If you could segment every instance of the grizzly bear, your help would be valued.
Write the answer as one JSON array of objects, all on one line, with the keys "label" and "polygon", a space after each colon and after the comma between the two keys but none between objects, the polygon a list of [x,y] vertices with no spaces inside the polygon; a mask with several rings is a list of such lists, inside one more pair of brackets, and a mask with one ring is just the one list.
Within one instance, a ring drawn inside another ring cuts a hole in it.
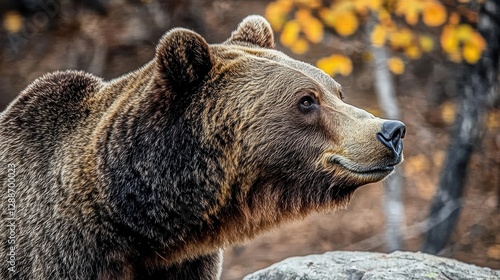
[{"label": "grizzly bear", "polygon": [[383,179],[402,161],[402,139],[406,131],[402,122],[381,119],[343,102],[341,86],[322,71],[308,64],[295,60],[276,50],[272,31],[267,21],[260,16],[250,16],[244,20],[225,43],[210,45],[196,32],[178,28],[171,30],[159,41],[154,59],[139,70],[110,81],[79,71],[57,72],[45,75],[28,86],[0,116],[0,179],[4,192],[1,202],[1,279],[219,279],[221,271],[221,252],[226,247],[244,242],[262,232],[312,213],[345,205],[358,186]]}]

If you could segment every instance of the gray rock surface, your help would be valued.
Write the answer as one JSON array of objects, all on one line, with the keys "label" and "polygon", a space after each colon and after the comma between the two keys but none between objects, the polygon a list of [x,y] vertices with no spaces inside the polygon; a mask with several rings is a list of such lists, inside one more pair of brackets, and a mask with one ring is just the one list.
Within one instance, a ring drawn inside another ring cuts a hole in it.
[{"label": "gray rock surface", "polygon": [[500,270],[494,270],[464,263],[456,260],[444,258],[422,253],[402,252],[394,252],[389,254],[366,252],[352,252],[339,251],[316,255],[312,255],[301,257],[294,257],[286,259],[269,267],[246,276],[242,280],[330,280],[337,279],[360,280],[383,280],[416,279],[441,280],[480,280],[485,279],[500,280]]}]

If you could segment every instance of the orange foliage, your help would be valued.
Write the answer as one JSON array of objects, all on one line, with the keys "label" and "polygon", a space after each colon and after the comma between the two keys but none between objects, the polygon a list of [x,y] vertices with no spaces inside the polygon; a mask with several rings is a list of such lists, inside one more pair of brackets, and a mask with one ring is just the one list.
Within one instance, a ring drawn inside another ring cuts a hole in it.
[{"label": "orange foliage", "polygon": [[371,36],[371,41],[374,46],[381,47],[384,45],[387,37],[387,29],[380,25],[376,25],[372,31]]},{"label": "orange foliage", "polygon": [[296,13],[295,18],[299,23],[303,32],[308,40],[313,43],[318,43],[322,40],[323,36],[323,24],[316,18],[312,16],[310,10],[304,9],[299,9]]},{"label": "orange foliage", "polygon": [[486,46],[486,43],[481,35],[468,24],[456,24],[448,23],[443,29],[440,40],[442,47],[452,61],[459,62],[463,59],[468,63],[473,64],[477,62]]},{"label": "orange foliage", "polygon": [[352,64],[351,59],[347,57],[342,55],[333,55],[328,57],[320,59],[317,63],[317,67],[321,69],[326,73],[332,76],[339,74],[345,76],[349,75],[352,71]]},{"label": "orange foliage", "polygon": [[409,29],[405,28],[401,29],[395,30],[390,34],[389,40],[391,44],[392,47],[397,48],[403,48],[407,47],[412,43],[414,35]]},{"label": "orange foliage", "polygon": [[287,47],[291,47],[294,43],[296,41],[299,39],[300,29],[300,25],[296,20],[292,20],[287,22],[286,22],[283,28],[283,30],[280,37],[280,40],[283,45]]},{"label": "orange foliage", "polygon": [[419,14],[422,9],[421,1],[415,0],[397,0],[396,3],[396,7],[395,12],[397,15],[404,16],[406,21],[407,22],[411,25],[415,25],[418,21]]},{"label": "orange foliage", "polygon": [[420,46],[424,52],[428,52],[432,51],[434,47],[434,43],[433,39],[429,36],[425,35],[420,35],[419,38],[419,42]]},{"label": "orange foliage", "polygon": [[[419,59],[423,53],[428,53],[436,49],[433,37],[419,32],[408,27],[421,23],[429,28],[440,28],[441,33],[439,37],[441,48],[447,55],[449,59],[456,62],[465,61],[472,64],[478,61],[486,46],[485,41],[478,32],[463,20],[476,19],[475,12],[464,7],[452,9],[449,13],[440,0],[332,0],[327,4],[320,0],[275,0],[266,6],[266,15],[275,31],[281,31],[280,42],[297,54],[305,53],[309,48],[309,44],[316,44],[323,40],[325,30],[330,29],[340,36],[347,37],[356,33],[360,28],[362,22],[375,18],[375,24],[369,35],[370,43],[377,47],[389,46],[392,51],[403,54],[410,59]],[[352,67],[351,62],[346,60],[344,56],[334,55],[318,61],[318,66],[331,75],[350,73]],[[393,58],[388,61],[392,73],[401,74],[404,70],[404,62],[399,58]]]},{"label": "orange foliage", "polygon": [[358,29],[359,23],[358,18],[355,14],[355,7],[353,1],[348,1],[342,0],[328,8],[324,8],[319,11],[319,15],[326,25],[333,28],[339,35],[343,36],[347,36],[351,35]]},{"label": "orange foliage", "polygon": [[280,31],[287,19],[287,15],[291,10],[293,6],[293,1],[285,0],[277,0],[277,1],[269,3],[266,8],[265,12],[265,16],[268,20],[275,31]]},{"label": "orange foliage", "polygon": [[388,59],[387,63],[390,71],[398,75],[403,73],[405,69],[405,67],[404,63],[401,58],[397,57],[393,57],[389,59]]},{"label": "orange foliage", "polygon": [[424,7],[423,12],[423,22],[427,25],[433,27],[442,25],[446,20],[447,13],[445,9],[441,3],[433,1],[427,3]]}]

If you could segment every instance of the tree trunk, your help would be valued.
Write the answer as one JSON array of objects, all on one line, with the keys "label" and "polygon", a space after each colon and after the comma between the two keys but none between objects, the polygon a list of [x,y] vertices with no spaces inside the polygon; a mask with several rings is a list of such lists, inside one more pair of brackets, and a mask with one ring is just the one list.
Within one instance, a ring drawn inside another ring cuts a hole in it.
[{"label": "tree trunk", "polygon": [[[402,249],[402,236],[400,228],[404,220],[403,191],[403,176],[401,167],[396,167],[395,173],[389,177],[383,182],[384,188],[384,197],[383,204],[386,220],[385,242],[386,250],[390,252]],[[387,64],[388,56],[388,51],[383,47],[378,47],[372,46],[372,52],[374,59],[374,64],[375,86],[378,102],[386,118],[393,119],[400,119],[400,115],[396,97],[392,75],[389,71]]]},{"label": "tree trunk", "polygon": [[485,117],[488,93],[492,90],[497,82],[498,72],[500,29],[500,0],[486,0],[479,13],[478,30],[487,42],[487,47],[476,65],[463,65],[458,76],[457,88],[459,99],[456,118],[451,130],[449,146],[439,182],[438,190],[433,200],[430,212],[428,230],[422,250],[428,253],[437,254],[445,247],[456,224],[459,216],[461,205],[461,199],[466,180],[468,162],[474,149],[480,144],[481,136],[485,127]]}]

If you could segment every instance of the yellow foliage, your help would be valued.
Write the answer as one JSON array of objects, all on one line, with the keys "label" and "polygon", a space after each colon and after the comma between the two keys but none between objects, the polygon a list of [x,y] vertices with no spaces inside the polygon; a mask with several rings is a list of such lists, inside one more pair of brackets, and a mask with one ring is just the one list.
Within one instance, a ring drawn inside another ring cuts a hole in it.
[{"label": "yellow foliage", "polygon": [[308,40],[313,43],[318,43],[322,40],[323,36],[323,24],[316,18],[311,14],[310,10],[304,9],[300,9],[296,12],[295,17],[299,23],[303,32]]},{"label": "yellow foliage", "polygon": [[421,49],[425,52],[429,52],[433,50],[434,46],[434,42],[433,40],[430,36],[422,35],[420,36],[419,37],[419,41]]},{"label": "yellow foliage", "polygon": [[457,38],[460,41],[465,41],[469,39],[472,35],[474,32],[473,28],[470,25],[466,24],[461,24],[457,26],[456,26],[455,30]]},{"label": "yellow foliage", "polygon": [[301,25],[302,26],[306,25],[310,19],[314,17],[311,15],[311,11],[309,9],[301,8],[297,10],[297,11],[295,14],[295,18]]},{"label": "yellow foliage", "polygon": [[421,12],[423,17],[423,22],[427,25],[432,27],[442,25],[446,20],[447,14],[446,10],[443,5],[439,2],[435,0],[395,0],[396,8],[395,6],[395,11],[397,15],[404,16],[407,23],[411,25],[415,25],[418,21]]},{"label": "yellow foliage", "polygon": [[22,22],[22,17],[18,12],[10,11],[4,14],[4,20],[3,24],[6,31],[10,33],[15,33],[19,31],[22,27],[23,23]]},{"label": "yellow foliage", "polygon": [[482,52],[486,47],[486,42],[483,37],[482,37],[478,31],[474,31],[474,32],[470,38],[469,42],[470,42],[478,47],[481,51]]},{"label": "yellow foliage", "polygon": [[397,15],[400,15],[405,17],[406,22],[410,24],[411,25],[415,25],[418,21],[419,14],[422,8],[422,1],[416,0],[396,0],[396,7],[395,11]]},{"label": "yellow foliage", "polygon": [[405,55],[411,59],[416,59],[420,58],[422,54],[420,49],[415,45],[411,45],[406,48],[405,49]]},{"label": "yellow foliage", "polygon": [[333,27],[339,35],[343,36],[347,36],[351,35],[357,30],[359,25],[358,18],[351,12],[347,12],[349,13],[344,13],[337,16],[337,19],[334,24]]},{"label": "yellow foliage", "polygon": [[[421,57],[423,52],[431,52],[434,48],[434,40],[431,36],[415,33],[408,28],[401,28],[393,20],[394,14],[404,18],[408,24],[413,25],[418,24],[421,15],[424,24],[430,27],[442,26],[448,18],[448,23],[442,27],[440,38],[441,47],[451,60],[457,62],[464,60],[469,63],[476,63],[480,58],[486,46],[486,42],[478,32],[468,24],[460,24],[460,17],[471,18],[456,9],[450,9],[449,18],[447,8],[438,0],[341,0],[329,1],[330,6],[324,6],[327,1],[317,0],[274,0],[266,6],[265,14],[275,31],[281,31],[280,39],[283,45],[289,48],[295,53],[301,54],[307,51],[310,43],[318,43],[324,38],[324,26],[332,28],[340,36],[350,36],[358,30],[361,20],[366,20],[370,13],[376,16],[378,20],[370,35],[370,41],[374,46],[381,47],[387,44],[395,51],[403,51],[408,58],[417,59]],[[338,73],[350,73],[352,66],[350,61],[340,60],[338,56],[321,59],[318,63],[323,66],[325,71],[334,75]],[[401,58],[391,58],[388,62],[391,71],[396,74],[404,73],[404,64]],[[15,16],[9,20],[7,15],[4,22],[7,31],[19,28]],[[337,65],[351,65],[343,67],[341,72]],[[296,11],[292,20],[290,20],[292,11]]]},{"label": "yellow foliage", "polygon": [[298,40],[300,31],[300,26],[298,22],[294,20],[293,20],[286,22],[283,28],[283,30],[280,37],[280,40],[283,45],[287,47],[290,47]]},{"label": "yellow foliage", "polygon": [[322,5],[321,0],[295,0],[296,3],[300,6],[304,6],[313,9],[318,8]]},{"label": "yellow foliage", "polygon": [[389,37],[389,40],[392,47],[397,48],[403,48],[407,47],[412,43],[413,39],[413,34],[409,29],[403,28],[404,29],[397,30],[391,33]]},{"label": "yellow foliage", "polygon": [[297,40],[290,46],[291,51],[295,53],[296,54],[303,54],[308,51],[309,46],[308,42],[305,39],[301,38]]},{"label": "yellow foliage", "polygon": [[333,1],[332,5],[330,8],[331,11],[336,14],[340,14],[344,12],[350,12],[354,11],[355,7],[354,2],[350,0],[336,0],[338,1]]},{"label": "yellow foliage", "polygon": [[383,26],[379,24],[377,24],[373,29],[370,37],[373,45],[379,47],[383,46],[385,43],[385,42],[387,35],[387,29]]},{"label": "yellow foliage", "polygon": [[473,64],[477,62],[481,56],[481,52],[482,52],[477,46],[472,43],[467,42],[467,43],[464,44],[462,52],[463,52],[463,57],[467,63],[468,62],[469,64]]},{"label": "yellow foliage", "polygon": [[322,19],[326,24],[334,29],[339,35],[343,36],[347,36],[351,35],[358,29],[359,23],[358,18],[354,12],[354,5],[352,1],[343,1],[335,2],[335,5],[329,8],[320,9],[319,14]]},{"label": "yellow foliage", "polygon": [[447,16],[447,12],[442,4],[436,1],[427,1],[429,2],[424,2],[425,4],[423,8],[423,22],[427,25],[433,27],[442,25],[445,21]]},{"label": "yellow foliage", "polygon": [[449,18],[449,23],[453,25],[457,25],[459,23],[460,19],[457,13],[451,13],[450,17]]},{"label": "yellow foliage", "polygon": [[326,57],[319,60],[316,65],[326,73],[331,76],[338,74],[345,76],[349,75],[352,71],[352,62],[349,57],[341,55],[331,55],[333,56]]},{"label": "yellow foliage", "polygon": [[469,25],[467,24],[463,24],[455,25],[449,24],[444,27],[440,38],[442,47],[452,61],[459,62],[464,58],[467,63],[473,64],[477,62],[486,46],[486,43],[480,34]]},{"label": "yellow foliage", "polygon": [[385,26],[392,26],[394,25],[391,14],[385,9],[381,8],[377,13],[379,22]]},{"label": "yellow foliage", "polygon": [[388,59],[387,63],[388,63],[389,70],[395,74],[399,75],[403,73],[405,69],[405,67],[404,63],[401,58],[397,57],[393,57],[389,59]]},{"label": "yellow foliage", "polygon": [[293,2],[290,0],[277,0],[279,1],[269,3],[265,9],[265,16],[268,20],[275,31],[280,31],[284,24],[286,20],[288,13],[292,10]]},{"label": "yellow foliage", "polygon": [[444,51],[448,53],[452,53],[457,52],[458,48],[458,43],[459,43],[457,34],[456,29],[454,25],[446,25],[444,27],[440,37],[441,45]]},{"label": "yellow foliage", "polygon": [[378,11],[382,5],[382,0],[354,0],[354,5],[355,9],[358,13],[365,14],[369,11]]}]

